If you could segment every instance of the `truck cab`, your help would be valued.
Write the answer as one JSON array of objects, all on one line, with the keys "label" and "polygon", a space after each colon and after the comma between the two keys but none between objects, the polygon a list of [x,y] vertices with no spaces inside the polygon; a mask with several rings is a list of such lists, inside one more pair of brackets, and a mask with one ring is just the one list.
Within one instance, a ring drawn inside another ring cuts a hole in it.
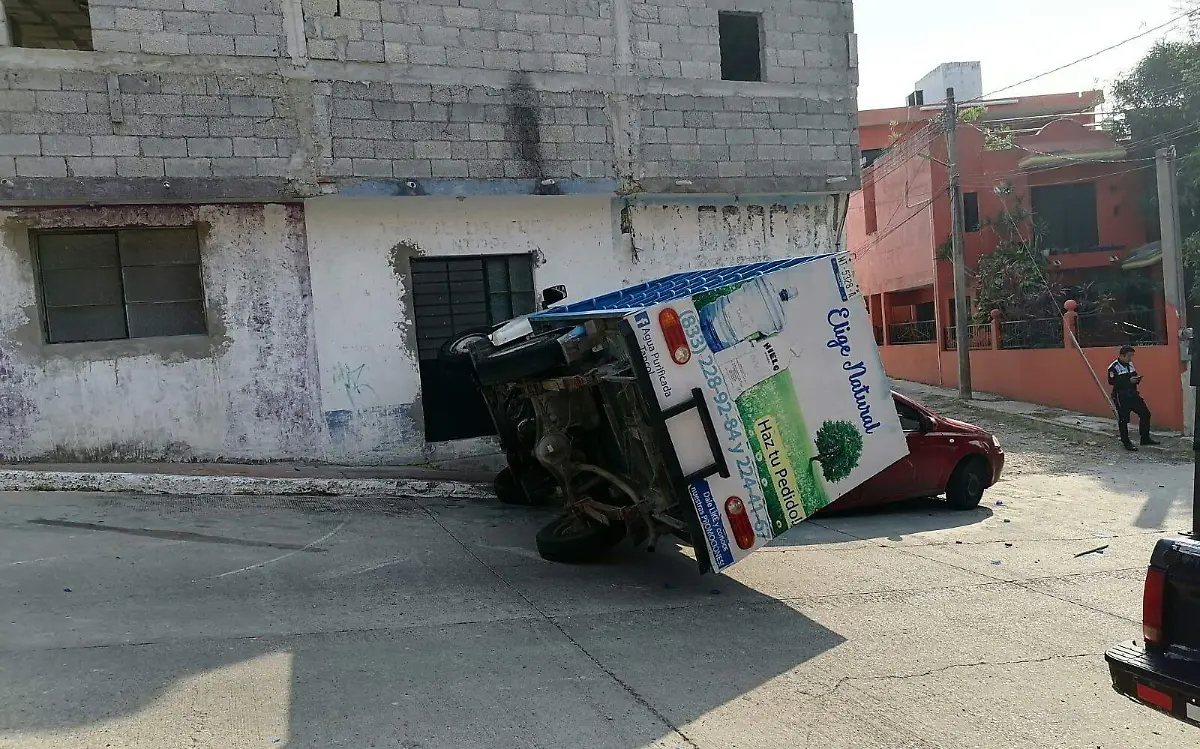
[{"label": "truck cab", "polygon": [[1143,642],[1124,642],[1109,649],[1106,654],[1114,689],[1129,698],[1196,726],[1200,726],[1200,542],[1183,539],[1161,539],[1156,545],[1147,572],[1143,594]]}]

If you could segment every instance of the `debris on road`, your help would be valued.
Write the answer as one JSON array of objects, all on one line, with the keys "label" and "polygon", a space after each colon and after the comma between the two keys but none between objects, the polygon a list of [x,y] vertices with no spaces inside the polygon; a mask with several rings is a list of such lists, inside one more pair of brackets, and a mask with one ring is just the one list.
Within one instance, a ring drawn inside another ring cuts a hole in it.
[{"label": "debris on road", "polygon": [[1075,558],[1079,558],[1091,554],[1103,554],[1104,551],[1109,548],[1109,544],[1106,544],[1099,547],[1078,553],[1074,555]]}]

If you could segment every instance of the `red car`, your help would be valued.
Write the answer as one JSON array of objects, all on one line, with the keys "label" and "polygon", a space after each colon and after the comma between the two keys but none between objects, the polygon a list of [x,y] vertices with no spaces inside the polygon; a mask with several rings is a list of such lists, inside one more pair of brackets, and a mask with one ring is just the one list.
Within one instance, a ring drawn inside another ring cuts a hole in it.
[{"label": "red car", "polygon": [[1004,453],[995,436],[980,427],[941,416],[900,394],[892,392],[901,424],[907,439],[909,454],[860,486],[844,495],[825,509],[839,510],[883,504],[901,500],[945,494],[949,505],[955,509],[967,510],[978,506],[985,490],[999,480],[1004,464]]}]

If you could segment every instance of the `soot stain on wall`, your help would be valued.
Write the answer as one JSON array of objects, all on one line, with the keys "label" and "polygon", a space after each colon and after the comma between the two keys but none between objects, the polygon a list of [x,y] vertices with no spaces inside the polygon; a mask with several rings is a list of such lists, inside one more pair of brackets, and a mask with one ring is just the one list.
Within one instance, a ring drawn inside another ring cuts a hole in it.
[{"label": "soot stain on wall", "polygon": [[540,100],[538,91],[532,86],[529,74],[522,72],[514,75],[508,95],[506,133],[509,140],[516,144],[518,157],[524,165],[521,177],[541,179],[544,175],[545,169],[541,144],[540,121]]}]

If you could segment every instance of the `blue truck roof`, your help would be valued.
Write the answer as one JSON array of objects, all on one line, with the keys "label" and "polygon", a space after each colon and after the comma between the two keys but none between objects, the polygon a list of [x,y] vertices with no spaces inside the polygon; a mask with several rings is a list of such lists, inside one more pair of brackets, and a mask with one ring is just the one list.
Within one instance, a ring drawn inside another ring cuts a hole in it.
[{"label": "blue truck roof", "polygon": [[743,282],[764,274],[834,257],[831,253],[782,259],[756,263],[677,273],[599,296],[535,313],[528,318],[534,323],[553,324],[584,318],[620,316],[661,303]]}]

